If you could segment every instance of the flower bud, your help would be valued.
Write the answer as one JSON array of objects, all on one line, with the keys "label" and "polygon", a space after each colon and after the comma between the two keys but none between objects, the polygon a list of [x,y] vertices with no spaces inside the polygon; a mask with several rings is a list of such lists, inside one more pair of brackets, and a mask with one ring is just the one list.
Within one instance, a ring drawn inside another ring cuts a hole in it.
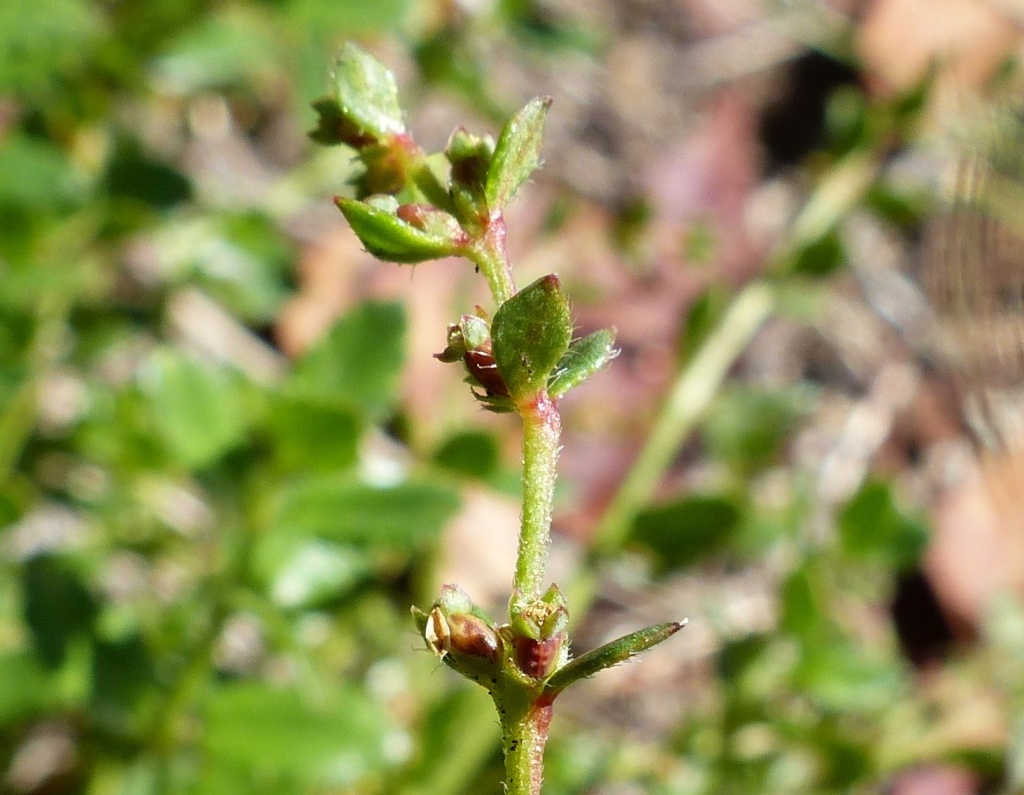
[{"label": "flower bud", "polygon": [[503,643],[497,631],[488,617],[475,607],[465,592],[456,585],[445,585],[439,598],[428,614],[413,608],[413,615],[429,649],[447,665],[467,677],[489,688],[495,685],[501,668]]},{"label": "flower bud", "polygon": [[512,626],[515,638],[514,647],[516,662],[521,671],[528,676],[540,680],[546,680],[566,663],[568,652],[567,628],[569,615],[564,597],[556,585],[552,584],[542,596],[512,615]]},{"label": "flower bud", "polygon": [[488,169],[495,147],[494,139],[488,135],[479,136],[469,133],[465,128],[460,126],[453,131],[446,146],[445,154],[452,167],[452,179],[468,187],[482,187],[487,175]]},{"label": "flower bud", "polygon": [[535,640],[521,635],[516,638],[515,648],[516,662],[518,666],[526,675],[539,680],[546,680],[564,663],[567,656],[567,633],[563,631],[542,640]]},{"label": "flower bud", "polygon": [[495,145],[493,137],[473,135],[460,126],[452,134],[446,147],[445,154],[451,165],[450,192],[456,215],[467,230],[480,230],[490,216],[485,190],[485,185]]},{"label": "flower bud", "polygon": [[500,639],[495,629],[491,627],[481,618],[475,615],[466,613],[461,613],[448,616],[449,646],[452,653],[494,662],[498,660],[500,652]]},{"label": "flower bud", "polygon": [[445,363],[452,363],[461,359],[465,364],[468,374],[467,383],[484,388],[484,393],[473,392],[474,396],[489,410],[500,413],[512,410],[508,389],[493,357],[489,325],[486,319],[478,315],[463,315],[459,323],[448,325],[447,348],[434,356]]},{"label": "flower bud", "polygon": [[511,619],[517,634],[536,640],[542,640],[553,636],[566,628],[569,617],[566,601],[556,584],[552,584],[541,597],[517,611],[513,609]]}]

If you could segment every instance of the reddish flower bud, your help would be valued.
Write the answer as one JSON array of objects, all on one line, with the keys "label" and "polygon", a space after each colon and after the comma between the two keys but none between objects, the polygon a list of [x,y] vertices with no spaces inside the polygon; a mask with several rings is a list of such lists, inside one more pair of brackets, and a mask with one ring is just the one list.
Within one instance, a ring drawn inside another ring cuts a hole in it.
[{"label": "reddish flower bud", "polygon": [[499,372],[488,342],[486,346],[472,350],[467,350],[463,358],[468,372],[485,390],[488,395],[508,395],[508,388]]},{"label": "reddish flower bud", "polygon": [[449,641],[451,652],[491,661],[497,661],[500,653],[500,640],[496,631],[481,618],[472,614],[462,613],[448,616]]},{"label": "reddish flower bud", "polygon": [[516,638],[515,648],[516,660],[519,667],[526,675],[539,680],[544,680],[551,676],[563,662],[566,633],[560,632],[549,638],[537,640],[522,636]]}]

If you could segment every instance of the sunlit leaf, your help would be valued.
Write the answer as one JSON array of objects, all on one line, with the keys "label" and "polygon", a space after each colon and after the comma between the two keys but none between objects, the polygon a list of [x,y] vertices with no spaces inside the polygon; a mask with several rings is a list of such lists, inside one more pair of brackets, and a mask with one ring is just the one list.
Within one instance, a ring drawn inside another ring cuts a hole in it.
[{"label": "sunlit leaf", "polygon": [[503,303],[496,312],[492,325],[493,354],[497,365],[511,396],[515,399],[526,399],[547,385],[548,379],[568,349],[572,335],[572,322],[567,299],[556,276],[551,274],[536,281]]},{"label": "sunlit leaf", "polygon": [[488,205],[491,211],[501,211],[512,200],[521,184],[541,165],[540,154],[546,117],[552,102],[551,97],[541,97],[532,100],[506,123],[496,144],[487,173],[486,194]]}]

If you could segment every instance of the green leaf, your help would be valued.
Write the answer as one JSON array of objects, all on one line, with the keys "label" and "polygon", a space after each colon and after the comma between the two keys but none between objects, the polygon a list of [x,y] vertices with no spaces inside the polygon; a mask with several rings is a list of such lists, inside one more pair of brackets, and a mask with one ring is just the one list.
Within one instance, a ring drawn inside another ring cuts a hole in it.
[{"label": "green leaf", "polygon": [[302,396],[281,395],[276,400],[269,420],[276,456],[284,468],[318,471],[343,469],[352,466],[357,461],[357,448],[362,429],[360,419],[350,406]]},{"label": "green leaf", "polygon": [[500,461],[499,445],[495,437],[482,431],[464,431],[449,437],[434,454],[434,460],[438,465],[461,475],[477,479],[487,479],[496,472]]},{"label": "green leaf", "polygon": [[337,36],[339,32],[366,32],[378,30],[396,30],[412,5],[411,0],[375,0],[371,3],[349,1],[325,3],[320,0],[291,0],[286,6],[289,21],[300,24],[311,34]]},{"label": "green leaf", "polygon": [[334,94],[342,114],[355,125],[360,131],[381,139],[406,132],[398,96],[398,90],[393,73],[374,57],[354,44],[346,42],[339,50],[335,61]]},{"label": "green leaf", "polygon": [[226,372],[196,361],[179,351],[166,347],[155,352],[146,366],[142,385],[149,398],[153,421],[168,450],[180,464],[190,468],[199,468],[212,463],[243,439],[246,423],[240,394]]},{"label": "green leaf", "polygon": [[572,660],[552,676],[544,691],[554,696],[576,681],[592,676],[600,671],[623,662],[664,641],[684,627],[686,622],[668,622],[652,626],[617,639]]},{"label": "green leaf", "polygon": [[24,591],[24,617],[41,658],[48,667],[55,669],[62,665],[72,641],[88,633],[96,613],[95,602],[75,572],[63,561],[53,556],[41,555],[31,559],[25,564],[23,585]]},{"label": "green leaf", "polygon": [[499,371],[512,397],[517,400],[529,399],[545,387],[552,372],[568,350],[572,335],[572,324],[568,303],[556,274],[551,274],[532,283],[500,306],[495,315],[492,325],[493,354]]},{"label": "green leaf", "polygon": [[411,483],[383,488],[331,478],[316,478],[293,485],[282,491],[272,518],[272,532],[327,539],[343,543],[411,548],[436,537],[460,505],[456,493],[446,488],[425,483]]},{"label": "green leaf", "polygon": [[845,263],[845,254],[841,240],[834,228],[796,253],[792,269],[796,273],[814,277],[822,277],[830,275]]},{"label": "green leaf", "polygon": [[918,561],[928,541],[927,528],[921,520],[905,516],[896,505],[890,486],[882,481],[869,481],[842,507],[838,519],[838,526],[843,552],[852,559],[865,562],[871,562],[902,570],[908,569]]},{"label": "green leaf", "polygon": [[55,685],[50,674],[35,655],[26,650],[0,653],[0,726],[42,712],[51,707],[54,700]]},{"label": "green leaf", "polygon": [[862,643],[839,637],[830,637],[822,642],[813,644],[803,650],[798,668],[794,673],[797,689],[826,709],[845,715],[883,711],[906,696],[908,682],[903,668],[897,661]]},{"label": "green leaf", "polygon": [[782,583],[779,594],[780,608],[779,630],[797,637],[803,645],[818,643],[822,639],[836,635],[836,628],[830,616],[830,584],[822,558],[815,557],[805,561]]},{"label": "green leaf", "polygon": [[109,162],[106,175],[106,188],[112,197],[146,204],[159,209],[167,209],[186,202],[192,197],[192,187],[188,178],[167,163],[146,155],[137,143],[125,140],[118,145]]},{"label": "green leaf", "polygon": [[[107,26],[105,9],[85,0],[4,0],[0,5],[0,95],[29,97],[38,102],[52,101],[58,96],[67,96],[70,85],[59,80],[83,70]],[[3,182],[8,182],[9,171],[1,171],[5,176]],[[47,96],[52,88],[57,92],[54,97]]]},{"label": "green leaf", "polygon": [[289,394],[326,405],[346,404],[359,409],[371,418],[380,418],[390,409],[394,401],[398,378],[404,363],[406,320],[402,304],[369,302],[356,307],[340,319],[326,336],[299,361],[286,388]]},{"label": "green leaf", "polygon": [[159,81],[184,95],[195,94],[234,85],[244,84],[268,70],[269,65],[286,56],[287,46],[271,17],[254,6],[225,5],[210,13],[198,16],[194,23],[161,47],[161,53],[151,66]]},{"label": "green leaf", "polygon": [[644,510],[636,517],[632,538],[655,552],[663,569],[684,567],[726,546],[737,530],[742,513],[736,502],[724,496],[711,495],[687,496],[673,502]]},{"label": "green leaf", "polygon": [[155,706],[155,689],[157,684],[150,652],[143,638],[135,633],[117,641],[100,641],[95,644],[93,650],[91,705],[97,718],[111,731],[129,732],[143,730],[142,721],[153,716],[145,708]]},{"label": "green leaf", "polygon": [[423,230],[397,216],[394,212],[354,199],[337,198],[336,203],[362,244],[369,253],[381,260],[405,264],[414,264],[457,254],[463,241],[462,231],[453,217],[449,216],[451,224],[438,223],[437,214],[448,215],[436,209],[430,214],[432,218],[429,227]]},{"label": "green leaf", "polygon": [[716,399],[703,423],[702,432],[705,443],[713,455],[742,473],[752,473],[769,465],[779,457],[791,432],[801,417],[809,410],[811,403],[807,391],[796,387],[784,390],[767,390],[750,387],[734,387],[723,390]]},{"label": "green leaf", "polygon": [[714,283],[705,289],[691,304],[679,336],[679,357],[681,363],[689,362],[717,327],[729,303],[729,292],[724,285]]},{"label": "green leaf", "polygon": [[285,608],[315,607],[348,593],[373,574],[366,552],[343,547],[319,540],[310,540],[278,533],[264,535],[257,544],[254,567],[263,574],[270,584],[270,592],[275,602]]},{"label": "green leaf", "polygon": [[319,691],[317,699],[305,698],[296,691],[253,682],[243,682],[216,686],[207,703],[205,730],[202,743],[208,753],[219,761],[237,764],[262,777],[282,777],[334,787],[349,786],[364,776],[386,767],[386,737],[392,730],[384,709],[362,690],[351,685],[337,684],[328,691]]},{"label": "green leaf", "polygon": [[512,199],[520,186],[540,165],[540,153],[546,117],[552,101],[550,97],[540,97],[532,100],[506,123],[499,137],[488,169],[486,183],[486,196],[491,212],[503,210]]},{"label": "green leaf", "polygon": [[0,174],[4,175],[0,182],[0,208],[18,207],[42,214],[66,206],[80,187],[69,162],[63,152],[51,144],[19,134],[10,134],[0,141]]},{"label": "green leaf", "polygon": [[492,719],[493,706],[482,688],[450,688],[445,690],[443,696],[432,703],[421,719],[420,748],[408,769],[409,784],[400,791],[420,795],[469,792],[471,783],[492,757],[501,740],[498,722]]},{"label": "green leaf", "polygon": [[615,332],[611,329],[605,329],[593,333],[581,339],[574,341],[559,363],[551,378],[548,389],[552,397],[559,397],[581,383],[591,375],[607,366],[618,355],[618,351],[614,346]]}]

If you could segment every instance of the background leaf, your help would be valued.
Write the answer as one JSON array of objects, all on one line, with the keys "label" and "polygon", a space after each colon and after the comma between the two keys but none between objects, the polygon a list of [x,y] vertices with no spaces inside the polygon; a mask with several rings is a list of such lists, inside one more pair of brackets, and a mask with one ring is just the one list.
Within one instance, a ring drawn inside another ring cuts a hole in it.
[{"label": "background leaf", "polygon": [[426,483],[410,483],[389,487],[376,487],[333,478],[319,478],[299,482],[281,491],[272,520],[272,532],[321,538],[343,543],[405,548],[412,548],[434,538],[459,505],[458,497],[450,489]]},{"label": "background leaf", "polygon": [[223,370],[216,370],[170,348],[164,348],[155,352],[147,363],[143,385],[151,401],[153,422],[172,456],[183,465],[190,468],[204,466],[213,462],[241,441],[246,428],[246,420],[240,394],[233,379]]},{"label": "background leaf", "polygon": [[687,497],[663,505],[647,508],[637,516],[631,538],[654,551],[662,569],[671,569],[694,564],[702,558],[726,547],[738,528],[742,511],[734,501],[724,496],[701,495]]},{"label": "background leaf", "polygon": [[208,701],[203,746],[211,756],[263,775],[282,776],[295,782],[324,784],[338,787],[348,785],[370,772],[386,767],[386,739],[391,727],[384,710],[363,691],[352,685],[338,687],[316,699],[294,691],[252,681],[216,688]]},{"label": "background leaf", "polygon": [[403,307],[396,303],[366,303],[352,310],[338,321],[327,335],[297,363],[288,387],[298,397],[306,397],[326,404],[347,403],[371,418],[378,419],[390,409],[394,402],[398,377],[404,363],[406,321]]},{"label": "background leaf", "polygon": [[23,578],[25,619],[41,658],[50,669],[57,669],[64,663],[70,643],[90,633],[97,606],[79,577],[67,563],[54,556],[40,555],[26,561]]},{"label": "background leaf", "polygon": [[903,514],[896,504],[889,484],[879,481],[869,481],[842,507],[838,519],[838,524],[843,550],[851,559],[890,566],[898,570],[904,570],[916,563],[927,545],[928,537],[927,530],[922,521]]}]

